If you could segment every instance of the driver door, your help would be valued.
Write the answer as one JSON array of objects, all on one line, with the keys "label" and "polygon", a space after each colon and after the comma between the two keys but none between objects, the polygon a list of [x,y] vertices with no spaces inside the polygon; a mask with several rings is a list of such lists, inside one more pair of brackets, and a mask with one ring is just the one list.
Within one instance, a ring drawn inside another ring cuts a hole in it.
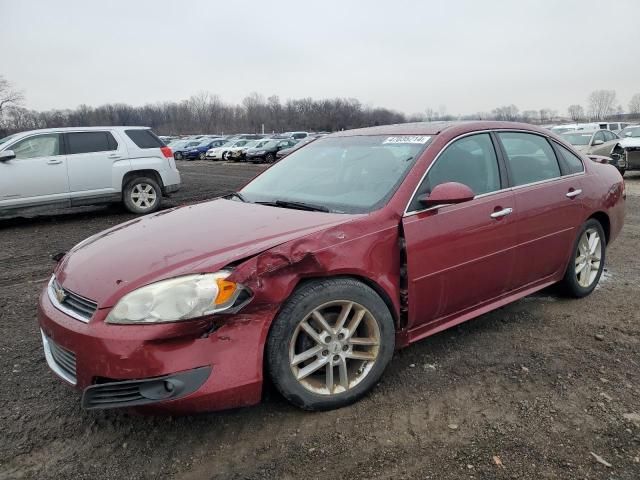
[{"label": "driver door", "polygon": [[[513,192],[507,188],[505,171],[499,164],[491,135],[487,132],[463,137],[451,144],[436,158],[427,175],[418,189],[403,220],[403,227],[406,244],[409,305],[409,328],[428,324],[430,329],[440,324],[444,324],[501,296],[510,290],[515,263],[516,229],[512,213],[515,205]],[[424,208],[416,198],[428,194],[437,184],[454,181],[470,186],[476,195],[473,200],[455,205],[446,205]]]},{"label": "driver door", "polygon": [[7,207],[13,206],[17,207],[61,202],[67,202],[69,197],[69,184],[67,172],[67,159],[63,152],[60,133],[48,133],[30,136],[8,146],[5,150],[13,150],[16,157],[8,161],[0,162],[0,205]]}]

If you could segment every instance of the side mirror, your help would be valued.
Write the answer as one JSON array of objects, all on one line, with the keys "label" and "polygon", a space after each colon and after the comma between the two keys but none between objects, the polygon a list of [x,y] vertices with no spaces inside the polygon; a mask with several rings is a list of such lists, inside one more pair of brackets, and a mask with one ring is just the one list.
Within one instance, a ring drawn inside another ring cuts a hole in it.
[{"label": "side mirror", "polygon": [[16,156],[13,150],[7,150],[0,152],[0,162],[6,162],[8,161],[16,158]]},{"label": "side mirror", "polygon": [[471,188],[464,184],[456,182],[448,182],[437,185],[429,195],[424,195],[419,198],[419,202],[425,206],[429,207],[433,206],[449,204],[457,204],[472,200],[475,196],[475,195]]},{"label": "side mirror", "polygon": [[596,146],[604,144],[604,141],[602,140],[594,140],[592,144],[594,146]]}]

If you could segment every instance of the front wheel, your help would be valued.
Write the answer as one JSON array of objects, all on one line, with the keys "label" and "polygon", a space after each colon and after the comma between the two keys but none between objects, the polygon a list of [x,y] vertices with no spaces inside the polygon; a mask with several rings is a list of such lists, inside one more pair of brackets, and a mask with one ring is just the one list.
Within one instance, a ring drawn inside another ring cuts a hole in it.
[{"label": "front wheel", "polygon": [[310,282],[296,290],[273,323],[268,339],[266,360],[269,373],[276,387],[287,400],[303,409],[312,410],[324,410],[342,407],[354,402],[364,395],[376,384],[393,355],[395,338],[393,319],[384,301],[369,287],[353,279],[342,278]]},{"label": "front wheel", "polygon": [[126,208],[131,212],[137,214],[146,214],[151,213],[159,208],[161,201],[161,197],[162,193],[159,185],[154,179],[147,177],[136,177],[129,181],[126,185],[123,192],[123,201]]},{"label": "front wheel", "polygon": [[201,160],[205,160],[206,156],[206,154],[204,153],[200,153],[199,155],[199,159]]},{"label": "front wheel", "polygon": [[579,298],[589,295],[594,290],[598,283],[604,268],[606,252],[606,244],[604,231],[600,222],[594,219],[589,219],[582,227],[579,231],[565,275],[562,283],[568,294],[574,297]]},{"label": "front wheel", "polygon": [[274,154],[270,153],[268,153],[265,158],[266,163],[272,163],[275,161],[275,157]]}]

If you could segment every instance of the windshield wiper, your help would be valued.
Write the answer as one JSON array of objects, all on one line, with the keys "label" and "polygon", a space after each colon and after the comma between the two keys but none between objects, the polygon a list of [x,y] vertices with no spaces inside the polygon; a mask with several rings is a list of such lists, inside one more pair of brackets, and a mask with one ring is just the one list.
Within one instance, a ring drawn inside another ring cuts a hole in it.
[{"label": "windshield wiper", "polygon": [[273,201],[262,201],[254,202],[259,204],[272,206],[310,211],[330,212],[330,209],[324,206],[319,205],[315,205],[302,202],[279,200]]},{"label": "windshield wiper", "polygon": [[234,197],[238,198],[239,200],[243,202],[247,202],[247,199],[239,192],[233,192],[229,194],[228,194],[222,198],[228,198],[230,199]]}]

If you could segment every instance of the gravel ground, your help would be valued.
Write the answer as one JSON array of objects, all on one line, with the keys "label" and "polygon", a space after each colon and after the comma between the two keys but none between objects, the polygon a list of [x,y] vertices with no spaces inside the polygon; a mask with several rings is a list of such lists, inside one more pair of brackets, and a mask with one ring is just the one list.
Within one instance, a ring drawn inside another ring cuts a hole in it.
[{"label": "gravel ground", "polygon": [[[640,176],[628,175],[627,226],[608,252],[608,268],[599,288],[585,300],[566,300],[551,290],[524,299],[398,352],[377,388],[361,402],[338,411],[307,414],[287,404],[267,385],[263,404],[248,409],[186,417],[142,417],[122,411],[84,412],[79,408],[80,395],[57,381],[44,362],[35,316],[37,296],[52,269],[50,255],[68,249],[87,236],[131,218],[118,207],[96,208],[0,222],[0,372],[4,381],[0,393],[0,478],[76,479],[85,478],[267,479],[311,478],[520,479],[639,479],[640,473]],[[168,203],[176,204],[209,198],[240,186],[263,167],[181,161],[184,186]]]}]

